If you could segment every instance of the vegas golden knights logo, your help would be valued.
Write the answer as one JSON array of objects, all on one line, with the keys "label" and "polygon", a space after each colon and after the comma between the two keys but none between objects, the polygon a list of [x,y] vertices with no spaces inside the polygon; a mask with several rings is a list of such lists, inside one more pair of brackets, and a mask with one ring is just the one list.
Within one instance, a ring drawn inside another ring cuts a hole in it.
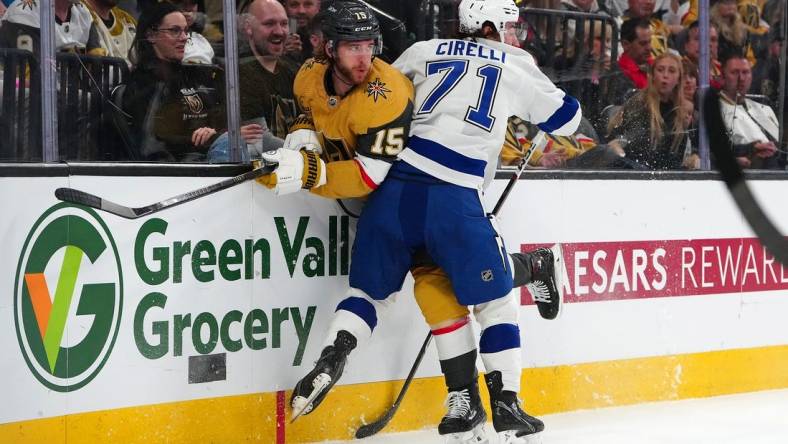
[{"label": "vegas golden knights logo", "polygon": [[198,114],[202,113],[204,109],[204,105],[202,99],[194,89],[189,88],[185,89],[182,89],[181,92],[183,95],[184,100],[188,107],[190,112],[194,114]]}]

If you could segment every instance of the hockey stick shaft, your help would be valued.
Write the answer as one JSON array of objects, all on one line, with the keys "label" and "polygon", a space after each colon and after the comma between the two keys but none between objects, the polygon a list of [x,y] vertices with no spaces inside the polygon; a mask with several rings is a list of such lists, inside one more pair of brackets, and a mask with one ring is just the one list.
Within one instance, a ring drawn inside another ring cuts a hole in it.
[{"label": "hockey stick shaft", "polygon": [[718,93],[710,88],[703,98],[704,115],[709,138],[709,145],[715,157],[717,167],[734,201],[763,246],[770,251],[775,258],[784,265],[788,265],[788,242],[764,212],[758,204],[746,182],[744,175],[733,154],[732,143],[726,131],[720,108]]},{"label": "hockey stick shaft", "polygon": [[491,213],[493,216],[497,216],[498,213],[507,199],[512,190],[517,183],[524,170],[527,168],[528,163],[536,150],[542,150],[542,146],[546,141],[546,135],[541,129],[533,139],[530,146],[521,160],[516,171],[510,179]]},{"label": "hockey stick shaft", "polygon": [[169,198],[146,206],[134,208],[121,205],[95,195],[79,190],[71,188],[59,188],[55,190],[55,196],[60,200],[90,207],[129,219],[134,219],[149,215],[220,191],[273,172],[278,164],[267,164],[260,168],[254,169],[234,177]]},{"label": "hockey stick shaft", "polygon": [[[427,336],[395,401],[389,409],[379,418],[371,423],[361,426],[356,432],[355,437],[359,439],[371,436],[377,433],[385,427],[393,417],[406,393],[418,368],[430,342],[432,335],[431,330]],[[511,191],[521,175],[533,154],[537,149],[541,150],[546,140],[546,134],[542,131],[540,131],[534,138],[528,150],[522,158],[517,170],[510,180],[507,185],[495,206],[492,214],[496,215],[503,205]]]},{"label": "hockey stick shaft", "polygon": [[362,426],[356,431],[355,436],[358,439],[369,437],[377,433],[387,425],[393,417],[402,401],[411,383],[420,364],[428,346],[432,338],[431,332],[428,332],[422,346],[396,399],[392,406],[388,409],[384,415],[371,423]]}]

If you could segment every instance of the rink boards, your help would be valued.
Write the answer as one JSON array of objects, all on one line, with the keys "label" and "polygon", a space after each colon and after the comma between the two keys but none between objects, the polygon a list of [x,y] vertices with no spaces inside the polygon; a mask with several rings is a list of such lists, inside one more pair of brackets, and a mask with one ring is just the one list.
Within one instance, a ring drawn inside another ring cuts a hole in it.
[{"label": "rink boards", "polygon": [[[5,210],[0,225],[3,246],[0,309],[0,394],[0,443],[35,442],[295,442],[348,438],[362,421],[372,421],[391,404],[427,331],[412,298],[410,278],[388,313],[380,314],[375,338],[352,355],[341,382],[316,413],[289,424],[288,391],[315,361],[336,303],[345,293],[354,223],[334,202],[303,194],[278,198],[260,186],[249,183],[145,218],[130,220],[57,202],[52,191],[61,186],[78,188],[129,206],[140,206],[220,180],[215,177],[135,177],[61,176],[0,178],[0,203]],[[788,387],[787,270],[780,267],[755,239],[718,181],[524,180],[515,188],[501,214],[500,225],[510,251],[560,241],[565,253],[564,286],[567,304],[557,321],[541,320],[526,291],[520,293],[523,348],[523,395],[528,411],[535,414]],[[444,391],[434,348],[430,348],[403,405],[387,431],[434,427],[443,412]],[[757,196],[783,233],[788,232],[788,208],[781,204],[788,188],[784,181],[752,182]],[[493,204],[506,181],[496,180],[487,195]]]}]

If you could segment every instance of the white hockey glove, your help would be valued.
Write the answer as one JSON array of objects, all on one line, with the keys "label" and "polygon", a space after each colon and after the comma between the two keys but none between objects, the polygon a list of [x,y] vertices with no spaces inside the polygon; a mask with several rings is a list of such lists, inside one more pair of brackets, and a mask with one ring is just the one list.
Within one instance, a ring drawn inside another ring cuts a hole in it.
[{"label": "white hockey glove", "polygon": [[278,162],[278,167],[274,172],[256,179],[257,182],[273,190],[278,195],[290,194],[302,189],[309,189],[326,184],[325,163],[315,151],[305,150],[296,151],[284,149],[279,149],[265,152],[261,156],[265,162]]},{"label": "white hockey glove", "polygon": [[318,154],[322,153],[322,147],[321,147],[317,132],[307,129],[298,129],[286,135],[286,137],[282,149],[297,151],[304,149],[317,152]]}]

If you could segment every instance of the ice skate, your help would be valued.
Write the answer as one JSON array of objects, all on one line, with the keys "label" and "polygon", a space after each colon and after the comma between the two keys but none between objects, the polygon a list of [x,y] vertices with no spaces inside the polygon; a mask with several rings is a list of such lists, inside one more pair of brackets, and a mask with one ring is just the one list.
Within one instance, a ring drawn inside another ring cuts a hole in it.
[{"label": "ice skate", "polygon": [[531,416],[522,410],[519,400],[515,392],[502,390],[501,372],[496,371],[484,375],[489,390],[494,428],[498,435],[498,442],[502,444],[536,444],[541,442],[540,432],[544,429],[544,423],[537,418]]},{"label": "ice skate", "polygon": [[489,441],[484,429],[487,417],[486,413],[482,405],[478,390],[478,386],[475,381],[470,387],[460,390],[449,392],[446,403],[448,410],[447,414],[443,417],[438,427],[439,434],[445,438],[447,444],[487,444]]},{"label": "ice skate", "polygon": [[561,311],[563,300],[562,278],[563,274],[563,258],[560,244],[555,244],[550,249],[544,248],[539,248],[532,253],[532,281],[527,286],[539,311],[540,315],[545,319],[551,320],[557,318]]},{"label": "ice skate", "polygon": [[344,330],[340,330],[337,334],[334,345],[325,347],[313,370],[297,383],[291,396],[292,418],[291,422],[296,420],[301,415],[310,413],[319,405],[342,374],[349,353],[355,348],[357,341],[353,335]]}]

